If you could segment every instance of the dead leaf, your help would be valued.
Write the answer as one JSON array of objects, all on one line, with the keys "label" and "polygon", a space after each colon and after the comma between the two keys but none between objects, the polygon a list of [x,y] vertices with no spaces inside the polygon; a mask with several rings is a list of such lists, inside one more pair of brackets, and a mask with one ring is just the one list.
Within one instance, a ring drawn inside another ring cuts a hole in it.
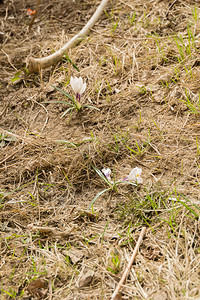
[{"label": "dead leaf", "polygon": [[162,256],[162,254],[159,247],[151,245],[144,249],[141,249],[141,251],[142,255],[148,259],[155,261],[158,261]]},{"label": "dead leaf", "polygon": [[32,231],[38,231],[43,234],[45,234],[51,236],[56,236],[67,237],[71,236],[72,229],[71,229],[68,231],[62,231],[58,230],[55,228],[50,227],[46,227],[34,226],[33,224],[29,224],[28,226],[27,224],[27,228]]},{"label": "dead leaf", "polygon": [[45,92],[48,93],[52,93],[55,89],[55,88],[48,84],[44,89]]},{"label": "dead leaf", "polygon": [[123,298],[122,299],[122,294],[120,293],[118,293],[115,298],[115,300],[122,300]]},{"label": "dead leaf", "polygon": [[75,248],[71,248],[69,251],[63,251],[64,254],[68,256],[69,256],[69,257],[73,264],[75,264],[81,260],[84,256],[84,255],[83,251]]},{"label": "dead leaf", "polygon": [[73,220],[73,221],[78,219],[82,219],[80,220],[87,218],[91,221],[93,221],[97,220],[98,216],[89,212],[85,211],[81,212],[79,212],[78,216],[76,216]]},{"label": "dead leaf", "polygon": [[163,300],[167,300],[168,298],[168,297],[166,293],[167,292],[162,291],[158,291],[157,293],[153,295],[153,300],[158,300],[162,299]]},{"label": "dead leaf", "polygon": [[28,290],[30,294],[38,296],[41,298],[45,297],[47,292],[43,289],[45,289],[47,285],[47,281],[43,279],[35,279],[37,280],[32,280],[29,284],[27,288],[27,290]]},{"label": "dead leaf", "polygon": [[95,272],[91,270],[84,270],[80,273],[78,281],[78,286],[79,288],[89,286],[93,279]]}]

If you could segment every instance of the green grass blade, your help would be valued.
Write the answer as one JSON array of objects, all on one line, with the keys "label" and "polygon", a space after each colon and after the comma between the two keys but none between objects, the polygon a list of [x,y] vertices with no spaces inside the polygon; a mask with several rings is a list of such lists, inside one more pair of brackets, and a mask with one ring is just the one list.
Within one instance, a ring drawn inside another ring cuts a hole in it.
[{"label": "green grass blade", "polygon": [[11,293],[3,289],[0,290],[5,293],[12,298],[15,298],[16,295],[15,294],[11,294]]},{"label": "green grass blade", "polygon": [[67,93],[61,89],[53,85],[51,85],[52,87],[59,91],[67,97],[72,101],[74,102],[74,100],[72,96],[71,96]]},{"label": "green grass blade", "polygon": [[62,118],[70,111],[76,108],[74,106],[69,108],[62,114],[61,118]]},{"label": "green grass blade", "polygon": [[110,182],[104,175],[100,170],[95,167],[93,167],[97,174],[109,185],[112,184]]},{"label": "green grass blade", "polygon": [[73,147],[76,148],[77,147],[76,144],[73,143],[68,141],[62,140],[56,140],[56,143],[67,144],[68,144]]},{"label": "green grass blade", "polygon": [[118,180],[120,181],[116,181],[113,186],[114,187],[119,184],[126,184],[131,185],[135,187],[136,186],[137,188],[137,184],[133,182],[124,180],[125,181],[121,180]]},{"label": "green grass blade", "polygon": [[91,202],[88,208],[88,211],[90,209],[97,199],[97,198],[107,191],[111,190],[111,188],[107,188],[109,189],[106,189],[98,193]]},{"label": "green grass blade", "polygon": [[127,145],[125,144],[123,145],[129,150],[135,154],[136,154],[138,153]]},{"label": "green grass blade", "polygon": [[34,181],[32,181],[30,182],[18,187],[10,192],[9,191],[6,195],[4,192],[4,194],[1,200],[2,200],[13,193],[25,187],[34,183],[36,182]]},{"label": "green grass blade", "polygon": [[100,109],[96,107],[89,105],[85,104],[87,105],[83,105],[83,107],[94,109],[98,111],[100,111]]},{"label": "green grass blade", "polygon": [[[197,218],[199,218],[200,216],[200,214],[199,214],[196,212],[184,202],[182,201],[177,197],[177,201],[181,203],[184,207],[186,207],[188,211],[189,211]],[[186,197],[182,194],[179,195],[182,197],[187,201],[193,206],[199,210],[200,210],[200,207],[198,205],[194,204]]]},{"label": "green grass blade", "polygon": [[61,104],[72,105],[72,104],[65,101],[43,101],[45,102],[41,102],[45,104],[46,103],[50,103]]},{"label": "green grass blade", "polygon": [[195,216],[195,218],[199,219],[200,215],[197,213],[190,207],[184,202],[177,198],[177,201],[180,203],[189,211]]},{"label": "green grass blade", "polygon": [[67,54],[65,54],[63,55],[67,58],[65,59],[67,60],[63,59],[65,61],[69,61],[70,64],[79,72],[80,72],[79,68],[75,65],[75,62],[74,64],[70,58],[69,58]]}]

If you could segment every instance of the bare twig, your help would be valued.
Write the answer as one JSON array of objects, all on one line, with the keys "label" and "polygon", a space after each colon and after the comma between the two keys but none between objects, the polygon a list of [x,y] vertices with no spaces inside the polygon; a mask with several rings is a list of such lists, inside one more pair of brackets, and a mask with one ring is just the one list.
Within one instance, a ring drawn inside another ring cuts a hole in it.
[{"label": "bare twig", "polygon": [[146,227],[143,227],[138,240],[132,255],[130,260],[124,272],[122,277],[117,286],[111,298],[111,300],[115,300],[119,291],[125,280],[132,265],[138,251],[146,230]]},{"label": "bare twig", "polygon": [[7,58],[8,60],[8,61],[13,68],[14,69],[17,71],[18,71],[16,67],[12,64],[10,57],[2,48],[1,50]]},{"label": "bare twig", "polygon": [[33,17],[29,25],[29,33],[37,16],[38,15],[39,7],[41,0],[37,0],[36,8],[35,13],[33,16]]},{"label": "bare twig", "polygon": [[89,32],[90,28],[92,28],[99,18],[109,0],[102,0],[99,6],[93,15],[88,22],[82,29],[82,30],[77,34],[59,50],[50,56],[39,59],[36,59],[30,56],[27,60],[27,66],[29,73],[34,73],[38,72],[42,69],[49,67],[55,64],[60,60],[67,49],[71,48],[77,43],[81,41]]}]

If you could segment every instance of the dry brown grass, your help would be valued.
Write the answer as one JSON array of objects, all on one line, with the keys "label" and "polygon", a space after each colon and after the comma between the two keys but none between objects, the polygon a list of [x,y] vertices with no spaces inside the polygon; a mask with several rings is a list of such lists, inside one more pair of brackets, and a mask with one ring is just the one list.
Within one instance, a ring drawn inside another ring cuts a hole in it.
[{"label": "dry brown grass", "polygon": [[[21,72],[17,81],[10,82],[16,72],[22,68],[28,55],[44,56],[59,48],[79,31],[95,10],[96,1],[83,2],[43,1],[31,33],[27,34],[28,22],[25,9],[34,8],[31,1],[10,1],[0,5],[1,31],[4,32],[4,41],[0,52],[1,66],[1,88],[0,133],[5,135],[1,136],[0,159],[0,203],[1,229],[0,248],[1,252],[0,277],[2,299],[109,299],[121,277],[139,236],[142,226],[147,226],[147,232],[130,273],[121,292],[121,299],[200,299],[200,276],[199,272],[200,258],[199,224],[200,126],[199,117],[200,113],[199,28],[199,9],[196,1],[178,1],[168,10],[172,1],[110,1],[106,12],[87,38],[76,47],[67,53],[71,60],[79,69],[80,73],[67,61],[63,61],[54,67],[39,74],[26,76]],[[73,112],[60,119],[67,106],[60,104],[43,102],[63,100],[63,95],[52,89],[51,83],[73,94],[69,84],[70,75],[83,77],[87,82],[87,89],[83,96],[83,102],[98,107],[100,111],[85,109],[80,112]],[[107,188],[93,168],[111,167],[116,179],[124,178],[136,166],[142,168],[143,185],[136,187],[123,185],[100,196],[88,212],[88,206],[97,194]]]}]

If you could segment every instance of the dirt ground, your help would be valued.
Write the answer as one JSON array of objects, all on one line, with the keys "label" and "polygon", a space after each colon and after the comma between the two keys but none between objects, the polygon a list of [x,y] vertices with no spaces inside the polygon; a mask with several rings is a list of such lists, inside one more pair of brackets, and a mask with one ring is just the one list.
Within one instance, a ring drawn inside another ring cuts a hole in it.
[{"label": "dirt ground", "polygon": [[[85,39],[67,52],[59,63],[36,74],[27,74],[26,64],[28,57],[44,57],[55,52],[80,31],[95,11],[100,1],[41,0],[38,14],[29,33],[28,27],[33,16],[27,16],[27,9],[36,9],[36,1],[24,0],[5,0],[0,2],[0,197],[0,299],[110,299],[129,261],[139,237],[142,227],[146,227],[146,232],[131,269],[116,299],[200,299],[200,237],[199,233],[200,193],[200,38],[200,12],[199,1],[144,0],[110,1],[101,17]],[[54,87],[60,88],[72,96],[73,92],[69,82],[71,76],[81,76],[88,86],[81,99],[83,107],[80,111],[72,110],[61,117],[69,106],[69,100]],[[134,167],[141,168],[143,183],[130,185],[125,181],[115,185],[106,181],[101,169],[111,168],[113,181],[124,180]],[[84,107],[85,103],[93,107]]]}]

